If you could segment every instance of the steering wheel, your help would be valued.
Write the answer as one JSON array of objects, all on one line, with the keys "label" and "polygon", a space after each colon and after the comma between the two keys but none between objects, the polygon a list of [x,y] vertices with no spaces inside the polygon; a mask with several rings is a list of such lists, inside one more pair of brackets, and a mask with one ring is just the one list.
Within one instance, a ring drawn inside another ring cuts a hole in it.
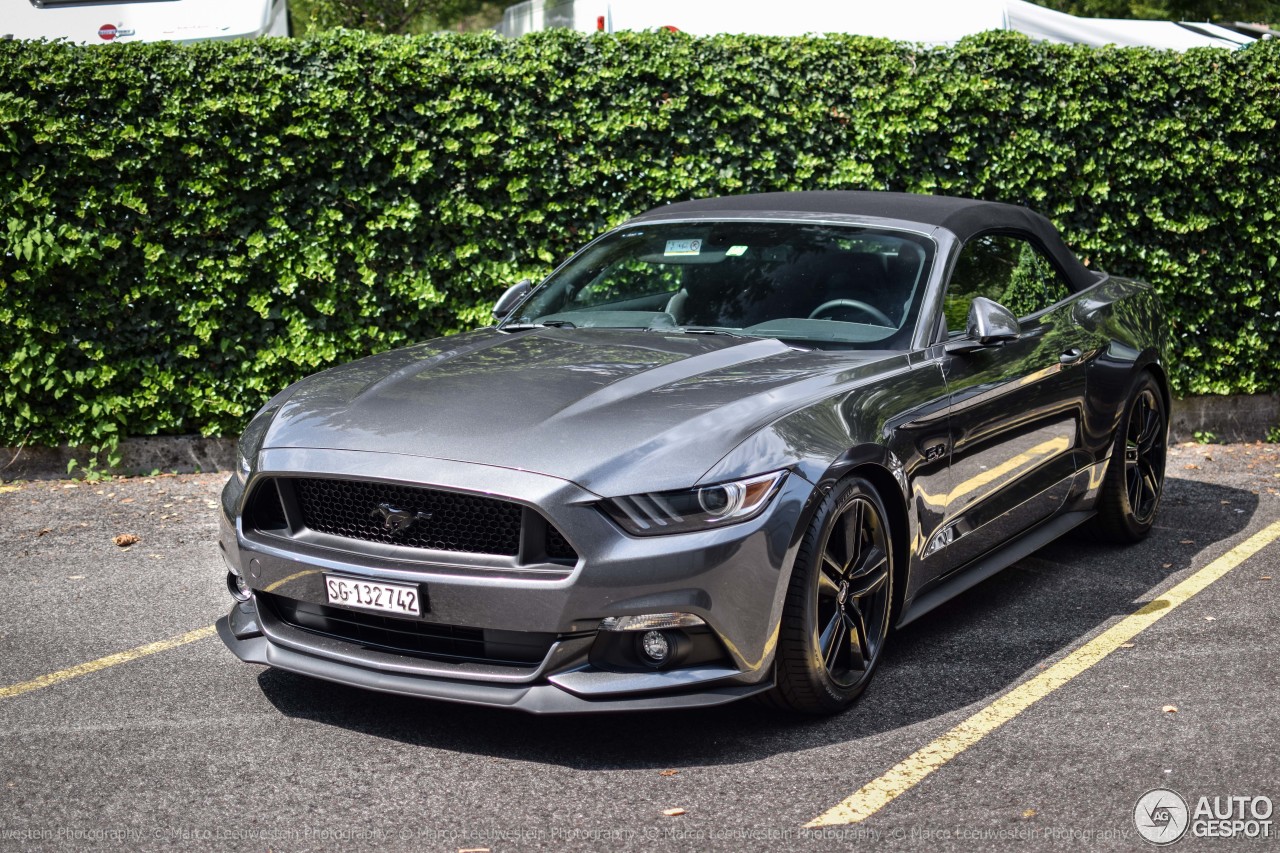
[{"label": "steering wheel", "polygon": [[873,306],[857,300],[849,299],[836,299],[821,304],[808,315],[808,319],[816,319],[831,309],[844,307],[857,309],[871,316],[879,324],[891,328],[895,327],[893,321],[881,311]]}]

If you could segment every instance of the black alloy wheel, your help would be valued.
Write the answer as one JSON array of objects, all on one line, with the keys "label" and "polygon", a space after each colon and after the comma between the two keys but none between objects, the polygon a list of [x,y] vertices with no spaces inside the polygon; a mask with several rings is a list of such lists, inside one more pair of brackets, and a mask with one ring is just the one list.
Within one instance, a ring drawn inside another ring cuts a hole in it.
[{"label": "black alloy wheel", "polygon": [[1127,497],[1136,523],[1149,525],[1154,517],[1162,490],[1165,462],[1165,427],[1163,413],[1156,392],[1144,387],[1134,400],[1130,411],[1124,453]]},{"label": "black alloy wheel", "polygon": [[1097,521],[1099,529],[1110,538],[1120,541],[1139,541],[1148,534],[1154,522],[1164,485],[1167,449],[1168,420],[1163,395],[1151,373],[1143,372],[1137,379],[1129,397],[1124,417],[1119,425],[1107,473],[1099,499]]},{"label": "black alloy wheel", "polygon": [[865,689],[879,660],[889,631],[894,578],[890,531],[883,502],[869,482],[857,477],[839,483],[822,502],[799,549],[783,615],[778,651],[778,688],[770,695],[775,704],[806,713],[833,713],[849,706]]}]

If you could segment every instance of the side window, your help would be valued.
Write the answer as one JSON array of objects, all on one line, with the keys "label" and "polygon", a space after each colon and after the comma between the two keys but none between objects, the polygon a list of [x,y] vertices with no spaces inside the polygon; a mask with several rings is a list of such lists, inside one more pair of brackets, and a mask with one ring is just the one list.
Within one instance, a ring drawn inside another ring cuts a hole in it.
[{"label": "side window", "polygon": [[962,249],[944,299],[944,312],[949,335],[962,334],[966,327],[969,304],[975,297],[982,296],[1002,304],[1016,315],[1022,317],[1038,312],[1068,297],[1071,292],[1065,281],[1039,249],[1025,239],[1007,235],[987,235],[970,240]]}]

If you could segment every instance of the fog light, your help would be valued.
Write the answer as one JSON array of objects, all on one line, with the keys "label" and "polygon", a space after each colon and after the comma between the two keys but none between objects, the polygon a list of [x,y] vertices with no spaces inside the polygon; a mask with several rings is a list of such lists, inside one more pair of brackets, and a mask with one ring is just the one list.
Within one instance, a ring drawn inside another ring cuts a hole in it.
[{"label": "fog light", "polygon": [[661,632],[651,630],[642,635],[640,644],[642,652],[649,662],[658,665],[666,662],[671,652],[671,645],[666,636]]},{"label": "fog light", "polygon": [[230,593],[237,601],[244,602],[248,601],[252,596],[252,589],[243,578],[238,573],[232,572],[228,572],[227,579],[227,586]]}]

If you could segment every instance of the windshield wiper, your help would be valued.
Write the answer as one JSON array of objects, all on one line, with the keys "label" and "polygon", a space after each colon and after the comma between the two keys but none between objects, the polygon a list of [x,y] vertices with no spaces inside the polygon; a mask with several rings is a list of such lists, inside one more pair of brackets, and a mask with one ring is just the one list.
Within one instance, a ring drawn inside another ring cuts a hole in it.
[{"label": "windshield wiper", "polygon": [[512,324],[505,325],[499,328],[499,331],[507,332],[522,331],[541,328],[576,328],[575,324],[566,320],[554,320],[541,323],[534,323]]},{"label": "windshield wiper", "polygon": [[815,348],[811,339],[796,337],[790,337],[785,333],[780,334],[767,331],[749,333],[741,331],[736,332],[716,327],[679,327],[671,328],[650,328],[649,331],[658,331],[667,332],[674,331],[692,334],[711,335],[722,335],[742,339],[773,339],[795,349],[810,350]]},{"label": "windshield wiper", "polygon": [[682,326],[677,326],[670,328],[657,328],[652,330],[663,332],[673,331],[690,334],[711,335],[721,335],[739,338],[751,337],[751,336],[714,327]]}]

